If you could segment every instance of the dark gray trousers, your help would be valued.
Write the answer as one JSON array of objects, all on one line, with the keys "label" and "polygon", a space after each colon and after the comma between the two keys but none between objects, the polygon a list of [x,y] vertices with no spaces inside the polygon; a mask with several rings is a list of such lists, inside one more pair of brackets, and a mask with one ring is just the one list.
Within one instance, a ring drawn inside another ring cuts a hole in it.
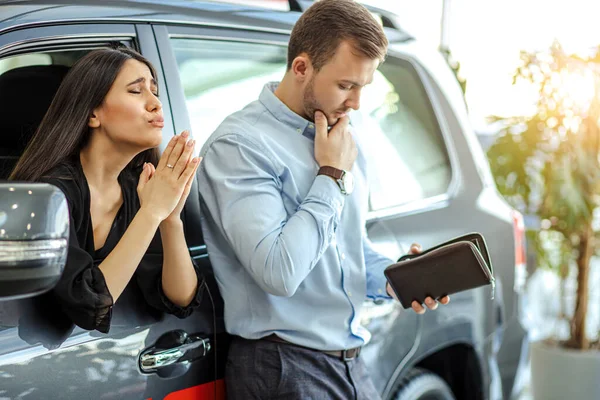
[{"label": "dark gray trousers", "polygon": [[270,399],[293,400],[379,400],[380,398],[371,380],[360,356],[350,361],[345,361],[324,353],[289,344],[273,342],[265,340],[253,341],[235,337],[231,344],[227,361],[225,380],[228,400]]}]

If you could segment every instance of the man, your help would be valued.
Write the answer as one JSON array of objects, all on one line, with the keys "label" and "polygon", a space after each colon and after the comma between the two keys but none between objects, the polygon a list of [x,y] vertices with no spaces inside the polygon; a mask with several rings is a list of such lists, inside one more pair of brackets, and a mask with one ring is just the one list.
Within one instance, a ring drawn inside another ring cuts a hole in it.
[{"label": "man", "polygon": [[[354,142],[348,112],[359,109],[361,91],[372,79],[387,50],[387,40],[381,27],[364,7],[351,0],[321,0],[310,7],[294,26],[289,45],[287,71],[281,83],[266,84],[258,100],[227,118],[208,140],[201,152],[204,158],[198,172],[204,235],[213,267],[225,304],[225,322],[228,332],[234,335],[226,368],[227,393],[229,399],[375,399],[379,397],[359,356],[360,349],[371,337],[359,323],[358,314],[365,297],[389,299],[383,269],[394,262],[376,253],[366,236],[365,223],[368,196],[365,161]],[[425,302],[432,310],[438,304],[429,297]],[[425,309],[415,302],[412,307],[421,314]]]}]

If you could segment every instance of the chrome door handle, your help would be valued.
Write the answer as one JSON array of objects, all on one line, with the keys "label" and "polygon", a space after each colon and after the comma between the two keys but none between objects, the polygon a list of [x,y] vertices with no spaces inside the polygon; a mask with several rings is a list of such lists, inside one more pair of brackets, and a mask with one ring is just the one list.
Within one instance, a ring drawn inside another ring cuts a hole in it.
[{"label": "chrome door handle", "polygon": [[161,349],[151,348],[144,351],[140,357],[140,369],[145,373],[150,373],[155,371],[160,368],[165,367],[180,362],[188,362],[193,359],[204,357],[211,349],[210,340],[196,335],[188,336],[185,343],[175,347],[167,349]]}]

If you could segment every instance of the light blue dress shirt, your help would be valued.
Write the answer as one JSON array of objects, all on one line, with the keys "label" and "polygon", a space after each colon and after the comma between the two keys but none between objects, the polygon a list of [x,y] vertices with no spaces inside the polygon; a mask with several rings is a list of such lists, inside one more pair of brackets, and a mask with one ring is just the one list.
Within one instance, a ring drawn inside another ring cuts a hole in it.
[{"label": "light blue dress shirt", "polygon": [[352,169],[355,179],[355,191],[346,197],[331,177],[317,175],[319,167],[314,156],[315,125],[293,112],[274,95],[277,83],[269,83],[264,88],[258,100],[226,118],[201,149],[203,159],[198,171],[202,216],[202,228],[212,266],[225,304],[225,324],[228,332],[248,339],[256,339],[275,333],[280,337],[295,344],[321,350],[342,350],[364,345],[370,338],[370,333],[359,324],[359,312],[366,297],[387,298],[383,270],[393,261],[376,252],[367,238],[365,227],[368,199],[365,157],[360,153]]}]

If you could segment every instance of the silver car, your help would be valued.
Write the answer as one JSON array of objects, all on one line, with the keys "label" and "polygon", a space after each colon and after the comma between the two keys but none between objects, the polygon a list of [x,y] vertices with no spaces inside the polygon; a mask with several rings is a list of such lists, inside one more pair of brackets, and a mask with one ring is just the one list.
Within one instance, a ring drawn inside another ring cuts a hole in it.
[{"label": "silver car", "polygon": [[[395,301],[366,302],[361,321],[374,335],[362,353],[383,399],[510,399],[520,362],[527,355],[526,334],[518,320],[518,303],[525,268],[523,220],[497,193],[485,156],[470,126],[461,90],[443,57],[402,32],[394,16],[380,10],[372,10],[382,21],[391,44],[387,59],[363,96],[360,115],[368,129],[363,133],[372,171],[368,233],[379,252],[398,259],[414,241],[426,248],[468,232],[481,232],[487,240],[498,286],[492,300],[489,286],[455,295],[448,306],[422,316],[403,310]],[[256,98],[265,82],[280,79],[285,71],[287,44],[293,24],[309,1],[290,1],[290,12],[215,2],[191,1],[87,1],[84,7],[75,2],[7,0],[0,7],[0,179],[6,179],[47,108],[66,71],[83,54],[98,47],[119,44],[137,49],[156,66],[165,117],[163,145],[177,132],[189,128],[200,146],[224,117]],[[185,320],[153,313],[131,298],[119,302],[109,335],[73,328],[70,322],[54,316],[44,293],[59,276],[60,253],[51,278],[43,287],[14,286],[32,270],[14,267],[32,257],[26,251],[11,252],[16,242],[28,247],[26,215],[48,212],[49,202],[28,203],[18,196],[28,197],[27,183],[16,194],[11,183],[0,183],[0,289],[5,300],[0,303],[0,398],[38,399],[43,398],[71,399],[92,398],[213,399],[224,398],[223,376],[229,338],[223,325],[223,304],[214,281],[200,229],[197,186],[189,197],[184,213],[188,248],[209,277],[210,296],[206,296],[200,310]],[[17,202],[30,209],[18,214],[11,207]],[[61,239],[59,234],[48,231],[48,237]]]}]

